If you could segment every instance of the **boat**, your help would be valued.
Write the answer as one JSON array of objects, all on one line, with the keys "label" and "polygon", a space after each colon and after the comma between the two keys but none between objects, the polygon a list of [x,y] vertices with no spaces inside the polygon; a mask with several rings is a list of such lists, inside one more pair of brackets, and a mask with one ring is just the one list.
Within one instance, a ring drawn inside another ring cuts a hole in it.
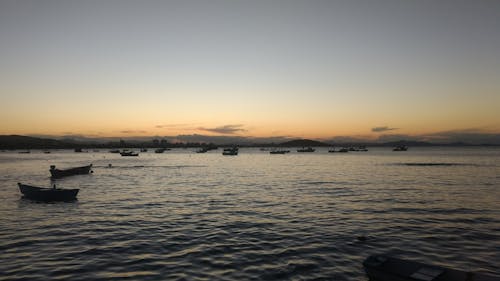
[{"label": "boat", "polygon": [[411,261],[401,259],[384,255],[371,255],[363,263],[364,269],[370,280],[375,281],[459,281],[500,281],[500,278],[488,275],[448,268]]},{"label": "boat", "polygon": [[43,151],[44,154],[50,154],[52,152],[48,151]]},{"label": "boat", "polygon": [[19,188],[21,193],[27,198],[34,200],[41,201],[72,201],[76,200],[76,197],[80,189],[66,189],[56,188],[55,185],[51,188],[45,188],[28,185],[18,183]]},{"label": "boat", "polygon": [[359,146],[356,151],[365,152],[369,151],[368,150],[366,147],[367,146]]},{"label": "boat", "polygon": [[51,177],[57,179],[55,178],[60,178],[68,176],[84,174],[88,174],[93,171],[91,171],[92,164],[85,166],[77,167],[61,170],[62,169],[57,169],[55,165],[51,165],[50,168]]},{"label": "boat", "polygon": [[315,149],[311,147],[304,148],[304,147],[300,149],[297,149],[297,152],[315,152]]},{"label": "boat", "polygon": [[201,147],[203,148],[198,148],[200,149],[196,150],[196,153],[205,153],[209,151],[209,149],[205,147]]},{"label": "boat", "polygon": [[338,150],[336,150],[333,148],[327,151],[330,153],[346,153],[350,151],[348,148],[342,147],[344,148],[342,148]]},{"label": "boat", "polygon": [[398,146],[394,148],[393,147],[393,151],[407,151],[408,149],[408,147],[404,145],[399,145],[401,146]]},{"label": "boat", "polygon": [[20,151],[17,153],[22,154],[27,154],[32,153],[28,150],[26,151]]},{"label": "boat", "polygon": [[167,148],[159,148],[157,149],[153,152],[158,153],[164,153],[166,151],[171,150]]},{"label": "boat", "polygon": [[278,150],[272,150],[268,153],[273,154],[285,154],[290,152],[290,150],[280,149],[276,149]]},{"label": "boat", "polygon": [[83,152],[81,148],[76,148],[75,147],[74,152],[80,153],[78,152]]},{"label": "boat", "polygon": [[149,150],[145,148],[143,148],[139,150],[141,151],[139,152],[146,152]]},{"label": "boat", "polygon": [[115,150],[111,150],[108,152],[113,153],[120,153],[120,150],[116,149]]},{"label": "boat", "polygon": [[223,151],[222,155],[229,156],[234,156],[238,155],[239,150],[238,147],[233,147],[231,148],[225,148]]},{"label": "boat", "polygon": [[138,156],[139,154],[133,151],[123,150],[125,151],[120,152],[120,155],[123,156]]}]

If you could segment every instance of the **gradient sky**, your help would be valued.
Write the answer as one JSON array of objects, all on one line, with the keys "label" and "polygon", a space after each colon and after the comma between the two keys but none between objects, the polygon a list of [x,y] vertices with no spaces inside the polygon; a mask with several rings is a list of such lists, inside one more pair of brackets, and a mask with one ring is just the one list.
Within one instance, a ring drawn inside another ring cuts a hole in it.
[{"label": "gradient sky", "polygon": [[91,136],[120,136],[198,134],[218,134],[260,136],[291,136],[317,138],[340,136],[375,136],[392,133],[412,135],[451,131],[500,132],[500,1],[491,0],[337,1],[241,1],[237,0],[197,1],[38,1],[0,0],[0,134],[81,134]]}]

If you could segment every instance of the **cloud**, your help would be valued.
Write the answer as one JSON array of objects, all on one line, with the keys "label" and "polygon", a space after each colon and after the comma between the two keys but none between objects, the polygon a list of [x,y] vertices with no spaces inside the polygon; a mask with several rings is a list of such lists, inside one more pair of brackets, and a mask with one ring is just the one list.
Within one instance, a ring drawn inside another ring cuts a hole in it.
[{"label": "cloud", "polygon": [[242,132],[247,131],[241,127],[244,125],[238,124],[235,125],[226,125],[218,127],[212,128],[198,127],[197,129],[199,130],[216,133],[223,134],[235,134],[239,132]]},{"label": "cloud", "polygon": [[400,128],[392,128],[385,126],[381,126],[379,127],[375,127],[370,130],[373,132],[378,132],[376,133],[390,131],[394,130],[398,130]]},{"label": "cloud", "polygon": [[191,126],[193,126],[193,124],[158,124],[160,125],[156,125],[155,127],[160,129],[165,128],[175,128],[175,129]]},{"label": "cloud", "polygon": [[127,134],[144,134],[148,133],[148,131],[140,130],[124,130],[120,131],[120,133]]}]

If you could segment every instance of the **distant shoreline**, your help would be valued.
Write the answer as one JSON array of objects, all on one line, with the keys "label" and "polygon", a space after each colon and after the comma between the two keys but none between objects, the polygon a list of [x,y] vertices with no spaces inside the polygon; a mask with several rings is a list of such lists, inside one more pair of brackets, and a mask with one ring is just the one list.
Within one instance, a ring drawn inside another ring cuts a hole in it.
[{"label": "distant shoreline", "polygon": [[0,150],[57,149],[74,149],[79,148],[84,149],[139,148],[156,148],[160,147],[173,148],[194,148],[208,146],[226,147],[229,146],[252,147],[348,147],[355,147],[359,146],[376,147],[393,147],[401,145],[412,147],[498,147],[500,144],[472,144],[460,142],[452,143],[435,143],[403,140],[392,142],[377,143],[369,142],[349,142],[329,143],[305,139],[300,139],[279,143],[247,143],[243,142],[225,143],[215,143],[193,142],[181,143],[183,142],[172,143],[165,141],[160,142],[154,138],[149,141],[136,141],[128,140],[101,142],[97,141],[65,141],[52,139],[40,138],[16,135],[4,135],[0,137]]}]

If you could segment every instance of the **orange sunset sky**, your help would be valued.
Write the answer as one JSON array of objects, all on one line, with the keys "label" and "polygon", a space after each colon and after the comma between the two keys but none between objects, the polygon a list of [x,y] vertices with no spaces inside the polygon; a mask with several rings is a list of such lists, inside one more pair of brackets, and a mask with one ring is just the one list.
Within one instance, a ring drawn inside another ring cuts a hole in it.
[{"label": "orange sunset sky", "polygon": [[325,139],[340,136],[375,138],[383,134],[422,135],[444,132],[464,132],[480,134],[499,134],[500,127],[500,1],[150,1],[50,1],[0,1],[0,134],[45,135],[126,136],[183,135],[188,134],[253,136],[258,137],[281,136]]}]

